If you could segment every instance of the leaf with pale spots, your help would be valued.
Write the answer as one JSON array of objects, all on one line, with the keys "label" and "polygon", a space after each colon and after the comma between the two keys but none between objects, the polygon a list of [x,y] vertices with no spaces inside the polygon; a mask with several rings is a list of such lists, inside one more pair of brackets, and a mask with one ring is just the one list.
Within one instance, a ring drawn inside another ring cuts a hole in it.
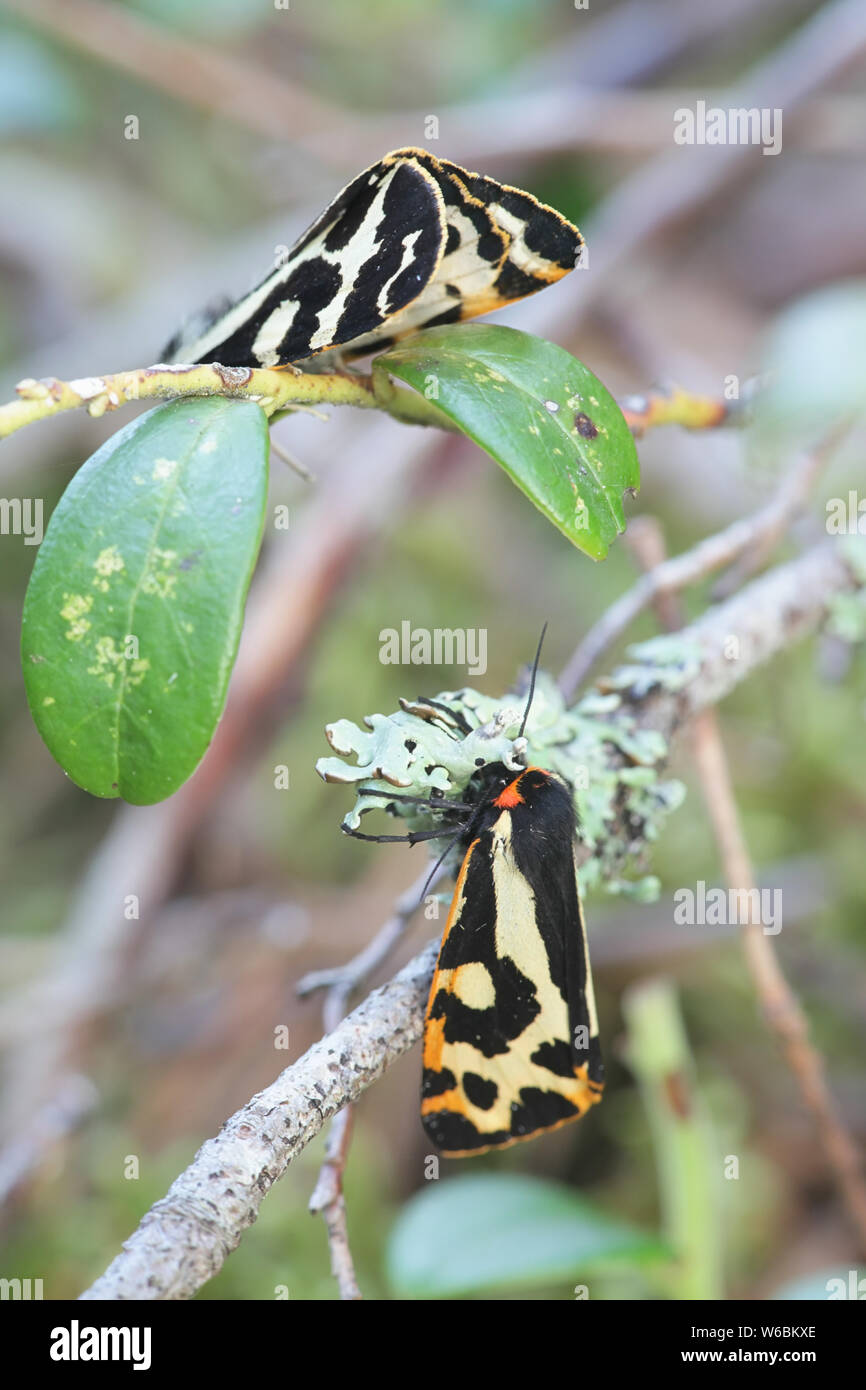
[{"label": "leaf with pale spots", "polygon": [[146,805],[168,797],[190,776],[210,742],[222,711],[241,628],[245,599],[262,534],[267,492],[268,441],[266,417],[255,403],[208,398],[176,401],[153,410],[116,433],[78,472],[56,508],[39,551],[24,605],[22,644],[24,678],[31,712],[47,747],[75,783],[94,794]]},{"label": "leaf with pale spots", "polygon": [[532,335],[502,326],[468,324],[430,329],[379,356],[373,365],[376,373],[386,372],[420,391],[499,464],[530,499],[576,546],[595,559],[604,558],[613,539],[626,528],[622,494],[639,486],[639,465],[633,439],[616,401],[588,368],[560,347]]}]

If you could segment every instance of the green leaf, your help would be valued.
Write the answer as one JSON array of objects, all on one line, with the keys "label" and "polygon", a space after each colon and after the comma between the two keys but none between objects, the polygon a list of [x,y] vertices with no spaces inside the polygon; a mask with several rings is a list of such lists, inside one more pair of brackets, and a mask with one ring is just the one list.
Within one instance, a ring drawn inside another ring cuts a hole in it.
[{"label": "green leaf", "polygon": [[147,413],[117,433],[79,470],[56,508],[39,551],[24,605],[22,647],[25,685],[32,715],[48,748],[75,783],[94,794],[146,805],[167,797],[188,778],[206,751],[221,713],[240,634],[245,598],[262,535],[267,487],[268,433],[264,414],[256,404],[209,398],[174,401]]},{"label": "green leaf", "polygon": [[489,1173],[433,1183],[405,1206],[390,1236],[387,1257],[389,1277],[397,1295],[422,1298],[451,1297],[488,1290],[540,1287],[572,1281],[589,1268],[614,1259],[653,1260],[668,1258],[669,1252],[656,1237],[614,1220],[564,1186],[522,1176]]},{"label": "green leaf", "polygon": [[563,349],[537,337],[503,326],[471,324],[430,329],[377,357],[373,373],[388,372],[425,395],[500,465],[538,508],[579,548],[596,560],[604,557],[613,539],[626,528],[622,494],[639,486],[639,466],[634,441],[615,400],[589,369]]}]

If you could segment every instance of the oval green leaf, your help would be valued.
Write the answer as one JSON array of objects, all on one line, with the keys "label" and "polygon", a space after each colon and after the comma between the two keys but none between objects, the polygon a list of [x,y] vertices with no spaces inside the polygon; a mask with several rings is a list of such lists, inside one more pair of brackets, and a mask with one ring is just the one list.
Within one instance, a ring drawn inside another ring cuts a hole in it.
[{"label": "oval green leaf", "polygon": [[489,1173],[434,1183],[408,1202],[391,1233],[387,1253],[388,1274],[397,1296],[425,1298],[452,1297],[492,1290],[538,1288],[572,1280],[589,1268],[615,1259],[651,1262],[669,1258],[669,1250],[654,1236],[615,1220],[564,1186],[524,1176]]},{"label": "oval green leaf", "polygon": [[92,794],[146,805],[167,797],[189,777],[206,750],[221,714],[241,629],[246,594],[260,544],[267,494],[268,438],[266,417],[256,404],[205,398],[171,402],[142,416],[113,436],[76,474],[55,510],[38,554],[24,604],[22,640],[24,679],[31,711],[46,745],[73,781]]},{"label": "oval green leaf", "polygon": [[603,559],[616,536],[625,529],[623,492],[639,487],[639,464],[634,441],[616,401],[588,368],[565,350],[538,337],[504,326],[469,324],[430,329],[377,357],[373,372],[386,372],[421,392],[495,460],[530,499],[576,546],[594,559]]}]

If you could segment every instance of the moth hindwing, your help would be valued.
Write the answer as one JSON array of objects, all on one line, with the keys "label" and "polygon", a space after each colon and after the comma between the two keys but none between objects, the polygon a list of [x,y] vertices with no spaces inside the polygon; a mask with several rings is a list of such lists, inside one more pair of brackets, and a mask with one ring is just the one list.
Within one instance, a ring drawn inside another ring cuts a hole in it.
[{"label": "moth hindwing", "polygon": [[299,239],[283,262],[239,301],[212,312],[175,337],[162,353],[165,362],[217,362],[225,366],[276,367],[294,364],[337,348],[345,359],[377,351],[422,328],[466,319],[491,311],[553,283],[576,266],[585,244],[577,228],[555,211],[524,192],[435,157],[422,149],[406,148],[392,152],[357,176]]},{"label": "moth hindwing", "polygon": [[575,815],[570,791],[560,778],[536,766],[514,775],[501,762],[483,769],[483,792],[464,836],[468,841],[447,921],[425,1016],[421,1120],[430,1139],[444,1153],[461,1157],[514,1143],[578,1118],[602,1097],[603,1075],[595,1000],[575,865]]}]

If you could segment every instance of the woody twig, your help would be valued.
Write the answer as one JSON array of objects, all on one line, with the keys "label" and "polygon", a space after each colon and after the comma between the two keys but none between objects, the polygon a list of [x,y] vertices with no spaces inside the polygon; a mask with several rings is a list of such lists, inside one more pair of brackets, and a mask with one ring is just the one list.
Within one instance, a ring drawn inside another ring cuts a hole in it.
[{"label": "woody twig", "polygon": [[571,697],[586,678],[603,653],[624,633],[635,619],[652,604],[687,587],[716,572],[759,545],[765,554],[768,546],[775,545],[807,501],[812,486],[825,461],[826,450],[820,448],[798,460],[786,475],[774,496],[751,516],[739,519],[718,533],[701,541],[690,550],[678,556],[665,559],[649,570],[607,610],[581,641],[560,676],[559,685],[566,697]]},{"label": "woody twig", "polygon": [[[323,1021],[326,1034],[334,1031],[344,1016],[351,994],[359,989],[387,959],[406,932],[425,888],[434,886],[443,875],[441,868],[432,878],[427,868],[397,901],[394,911],[370,943],[350,961],[335,970],[312,972],[300,981],[296,992],[303,997],[323,988],[327,990],[323,1007]],[[362,1297],[356,1277],[349,1243],[346,1212],[342,1183],[349,1152],[353,1121],[353,1110],[348,1105],[333,1118],[327,1142],[325,1159],[309,1205],[310,1212],[322,1215],[327,1228],[332,1270],[343,1300],[356,1300]]]}]

